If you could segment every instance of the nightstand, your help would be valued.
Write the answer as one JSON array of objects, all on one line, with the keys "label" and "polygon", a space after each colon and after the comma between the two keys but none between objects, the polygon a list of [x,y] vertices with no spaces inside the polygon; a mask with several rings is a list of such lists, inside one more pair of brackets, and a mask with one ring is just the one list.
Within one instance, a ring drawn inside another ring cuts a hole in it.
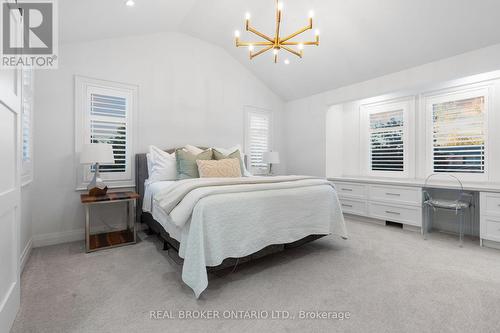
[{"label": "nightstand", "polygon": [[[81,202],[85,207],[85,223],[86,245],[86,251],[87,253],[110,248],[132,244],[136,243],[135,210],[136,201],[139,197],[138,193],[130,191],[132,192],[111,192],[101,196],[92,196],[88,194],[81,194]],[[93,206],[107,204],[117,203],[120,202],[126,202],[127,218],[127,228],[123,230],[96,234],[92,234],[90,229],[91,209]]]}]

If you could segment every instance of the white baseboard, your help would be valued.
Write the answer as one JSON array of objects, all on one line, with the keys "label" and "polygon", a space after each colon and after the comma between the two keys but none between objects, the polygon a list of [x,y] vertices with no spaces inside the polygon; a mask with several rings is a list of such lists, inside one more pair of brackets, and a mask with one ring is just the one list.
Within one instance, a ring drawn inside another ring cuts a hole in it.
[{"label": "white baseboard", "polygon": [[33,246],[34,248],[53,245],[83,240],[85,239],[85,233],[84,229],[80,229],[76,230],[73,230],[60,232],[41,234],[33,236]]},{"label": "white baseboard", "polygon": [[29,258],[30,257],[33,246],[33,241],[34,240],[30,239],[29,240],[22,252],[20,258],[20,272],[22,273]]}]

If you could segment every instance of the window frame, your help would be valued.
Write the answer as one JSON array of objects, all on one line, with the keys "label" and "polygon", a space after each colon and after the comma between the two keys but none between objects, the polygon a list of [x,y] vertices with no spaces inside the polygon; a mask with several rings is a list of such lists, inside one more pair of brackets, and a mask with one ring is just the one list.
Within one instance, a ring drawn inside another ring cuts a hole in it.
[{"label": "window frame", "polygon": [[484,113],[484,173],[451,172],[439,172],[438,174],[448,175],[450,174],[458,178],[463,181],[486,181],[490,178],[489,171],[489,111],[493,109],[493,90],[494,88],[492,84],[469,84],[469,85],[436,91],[421,95],[423,112],[421,113],[425,115],[425,138],[426,136],[425,151],[426,160],[425,167],[425,173],[426,177],[431,174],[436,173],[434,170],[434,156],[433,151],[434,147],[433,140],[433,105],[436,104],[449,102],[479,97],[484,97],[485,101],[484,104],[485,108]]},{"label": "window frame", "polygon": [[[34,155],[33,133],[34,111],[34,73],[34,69],[30,67],[22,67],[21,72],[21,127],[21,185],[25,186],[29,184],[33,181]],[[30,96],[29,104],[30,102],[29,127],[29,144],[29,159],[24,159],[24,148],[22,143],[24,135],[24,128],[25,106],[24,108],[25,100],[24,102],[26,91],[24,81],[24,75],[26,70],[30,72],[29,96]]]},{"label": "window frame", "polygon": [[76,75],[75,78],[75,162],[77,173],[76,190],[85,190],[92,178],[91,166],[85,165],[81,165],[79,161],[79,155],[84,144],[90,136],[90,100],[89,96],[93,93],[102,93],[127,98],[126,124],[127,128],[127,142],[126,171],[109,173],[101,171],[101,177],[107,184],[109,188],[123,188],[135,186],[135,165],[134,161],[136,144],[135,140],[138,97],[138,86],[129,84],[97,79]]},{"label": "window frame", "polygon": [[266,175],[268,172],[268,168],[256,168],[252,167],[251,162],[250,139],[249,134],[250,118],[252,114],[262,115],[266,115],[269,120],[268,129],[268,147],[269,151],[273,151],[273,138],[274,132],[273,128],[274,124],[274,115],[271,110],[250,106],[246,106],[244,109],[244,141],[245,153],[247,156],[247,168],[249,172],[255,175]]},{"label": "window frame", "polygon": [[[363,169],[363,175],[371,177],[383,177],[406,178],[414,177],[415,172],[414,168],[415,142],[414,136],[415,132],[414,126],[415,122],[415,108],[416,100],[415,96],[411,96],[401,98],[386,100],[368,104],[364,104],[360,106],[361,122],[360,134],[362,143],[361,148],[361,158]],[[370,124],[370,115],[378,113],[394,111],[397,110],[403,110],[403,171],[390,171],[372,170]]]}]

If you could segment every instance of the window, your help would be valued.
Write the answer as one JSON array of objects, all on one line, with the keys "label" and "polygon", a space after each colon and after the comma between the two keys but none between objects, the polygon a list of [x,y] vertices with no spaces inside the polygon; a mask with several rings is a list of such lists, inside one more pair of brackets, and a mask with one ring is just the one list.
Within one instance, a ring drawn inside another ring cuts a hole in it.
[{"label": "window", "polygon": [[23,67],[22,72],[22,102],[21,125],[21,140],[22,172],[22,183],[25,184],[29,183],[33,178],[33,135],[32,131],[33,125],[33,98],[34,94],[33,69],[28,67]]},{"label": "window", "polygon": [[251,107],[248,107],[246,111],[245,142],[245,148],[248,158],[247,162],[249,171],[255,174],[263,174],[267,172],[268,165],[263,160],[264,153],[271,150],[272,114],[270,111],[263,110]]},{"label": "window", "polygon": [[413,97],[408,99],[396,101],[390,101],[362,106],[361,111],[365,120],[362,124],[363,127],[361,131],[362,135],[365,136],[366,147],[363,155],[366,160],[367,174],[377,176],[407,176],[409,172],[409,137],[408,123],[410,123],[410,109],[413,109],[414,101]]},{"label": "window", "polygon": [[428,97],[426,105],[430,131],[428,135],[430,142],[428,154],[430,162],[430,172],[461,174],[468,177],[484,177],[486,173],[487,142],[486,129],[486,122],[488,99],[488,88],[482,89],[466,90]]},{"label": "window", "polygon": [[[79,152],[83,144],[92,143],[103,143],[112,145],[114,156],[114,164],[100,165],[101,177],[114,187],[127,186],[133,185],[133,127],[137,95],[137,86],[80,77],[76,77],[76,118],[77,122],[76,129],[76,151]],[[85,187],[87,182],[91,179],[94,171],[92,166],[81,166],[82,170],[79,174],[78,184],[79,188]]]},{"label": "window", "polygon": [[404,171],[404,150],[403,137],[404,133],[403,126],[403,110],[386,111],[370,114],[370,147],[371,171]]}]

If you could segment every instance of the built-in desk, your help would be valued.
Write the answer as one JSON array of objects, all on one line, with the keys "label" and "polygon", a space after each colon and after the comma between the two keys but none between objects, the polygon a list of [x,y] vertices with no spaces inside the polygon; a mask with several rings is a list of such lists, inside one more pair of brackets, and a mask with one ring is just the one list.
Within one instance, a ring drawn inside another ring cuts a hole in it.
[{"label": "built-in desk", "polygon": [[[414,228],[421,228],[423,215],[422,208],[422,189],[425,185],[425,179],[405,179],[358,177],[337,177],[328,179],[335,185],[344,213],[385,221],[391,221],[400,223],[407,227]],[[479,193],[479,213],[481,245],[500,247],[500,183],[489,183],[463,182],[463,190]],[[425,187],[437,189],[460,190],[460,186],[456,183],[433,181]]]}]

